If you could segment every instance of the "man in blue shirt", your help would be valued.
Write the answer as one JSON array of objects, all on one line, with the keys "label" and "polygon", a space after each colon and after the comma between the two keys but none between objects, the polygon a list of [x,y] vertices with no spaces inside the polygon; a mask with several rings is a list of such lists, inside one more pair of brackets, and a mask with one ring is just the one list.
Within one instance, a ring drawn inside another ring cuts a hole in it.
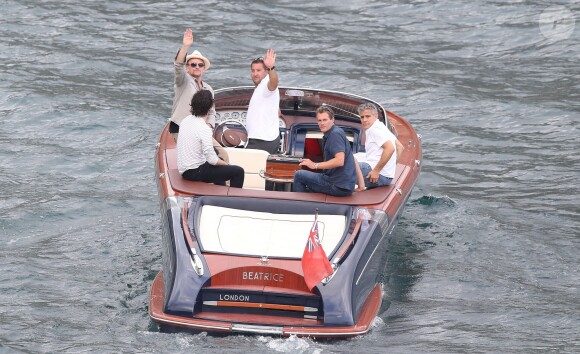
[{"label": "man in blue shirt", "polygon": [[317,109],[316,114],[318,126],[324,135],[323,140],[323,162],[316,163],[308,159],[302,159],[299,166],[305,166],[312,170],[324,170],[320,173],[304,170],[299,170],[295,172],[293,190],[295,192],[318,192],[336,196],[348,196],[352,194],[354,190],[357,177],[355,163],[351,147],[346,135],[342,129],[334,124],[334,112],[327,106],[322,106]]}]

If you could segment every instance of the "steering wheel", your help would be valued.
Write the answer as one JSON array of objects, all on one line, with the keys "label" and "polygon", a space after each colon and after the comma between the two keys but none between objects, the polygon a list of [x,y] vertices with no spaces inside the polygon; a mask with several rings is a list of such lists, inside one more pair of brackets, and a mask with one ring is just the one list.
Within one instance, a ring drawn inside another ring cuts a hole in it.
[{"label": "steering wheel", "polygon": [[236,120],[226,120],[216,126],[213,136],[218,143],[224,147],[238,147],[245,148],[248,143],[248,135],[247,131],[245,127],[240,121]]}]

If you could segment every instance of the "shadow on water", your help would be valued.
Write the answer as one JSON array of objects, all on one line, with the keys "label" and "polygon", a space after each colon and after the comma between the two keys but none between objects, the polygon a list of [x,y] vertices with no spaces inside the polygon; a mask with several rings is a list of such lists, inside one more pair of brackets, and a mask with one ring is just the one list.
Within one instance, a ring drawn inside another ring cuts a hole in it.
[{"label": "shadow on water", "polygon": [[380,278],[384,285],[384,299],[379,313],[383,313],[388,310],[392,302],[405,302],[408,298],[414,287],[422,278],[425,268],[424,262],[419,261],[424,252],[436,246],[435,238],[429,237],[443,234],[447,238],[453,237],[453,231],[439,225],[442,219],[447,219],[446,213],[456,213],[456,202],[446,196],[440,197],[429,195],[408,202],[407,206],[392,237],[387,241],[389,242],[386,254],[385,268]]}]

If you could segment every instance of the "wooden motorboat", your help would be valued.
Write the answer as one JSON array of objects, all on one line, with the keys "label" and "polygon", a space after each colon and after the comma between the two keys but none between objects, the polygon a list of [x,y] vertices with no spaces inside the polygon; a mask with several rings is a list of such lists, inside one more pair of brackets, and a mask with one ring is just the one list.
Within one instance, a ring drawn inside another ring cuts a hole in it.
[{"label": "wooden motorboat", "polygon": [[[360,96],[324,90],[280,87],[280,130],[282,139],[279,154],[273,157],[261,150],[245,149],[245,119],[253,87],[237,87],[217,90],[215,96],[218,141],[225,143],[231,163],[244,167],[246,175],[243,189],[184,180],[178,173],[176,163],[176,146],[166,126],[161,133],[155,156],[156,176],[159,195],[162,226],[162,267],[151,287],[149,312],[152,321],[160,325],[212,332],[254,333],[286,336],[349,337],[367,333],[377,315],[383,298],[383,285],[380,281],[385,265],[388,242],[420,172],[422,155],[420,137],[408,122],[375,102]],[[328,105],[336,112],[335,123],[344,130],[355,152],[362,150],[364,136],[356,109],[363,102],[373,102],[379,109],[379,119],[388,125],[405,148],[398,159],[396,175],[391,185],[354,193],[348,197],[337,197],[316,193],[291,192],[292,174],[300,157],[322,160],[322,134],[317,127],[315,111],[320,105]],[[301,260],[316,214],[321,245],[334,271],[310,290],[306,284]],[[275,190],[265,190],[266,180],[275,183]]]}]

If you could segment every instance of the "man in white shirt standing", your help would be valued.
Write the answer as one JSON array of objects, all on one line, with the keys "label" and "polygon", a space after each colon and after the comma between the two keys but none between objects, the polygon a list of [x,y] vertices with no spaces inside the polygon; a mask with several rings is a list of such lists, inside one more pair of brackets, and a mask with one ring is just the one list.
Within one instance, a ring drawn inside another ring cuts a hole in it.
[{"label": "man in white shirt standing", "polygon": [[279,78],[275,68],[276,54],[273,49],[268,49],[265,56],[253,60],[251,64],[251,76],[252,80],[256,86],[249,104],[246,121],[246,125],[249,140],[246,148],[264,150],[272,154],[277,153],[280,143],[280,135],[278,119],[280,98],[278,90]]},{"label": "man in white shirt standing", "polygon": [[371,103],[364,103],[357,108],[360,118],[362,127],[365,131],[365,152],[360,152],[355,154],[357,165],[358,191],[362,190],[391,184],[395,174],[398,148],[402,152],[403,146],[398,141],[396,137],[378,118],[378,111],[375,105]]}]

